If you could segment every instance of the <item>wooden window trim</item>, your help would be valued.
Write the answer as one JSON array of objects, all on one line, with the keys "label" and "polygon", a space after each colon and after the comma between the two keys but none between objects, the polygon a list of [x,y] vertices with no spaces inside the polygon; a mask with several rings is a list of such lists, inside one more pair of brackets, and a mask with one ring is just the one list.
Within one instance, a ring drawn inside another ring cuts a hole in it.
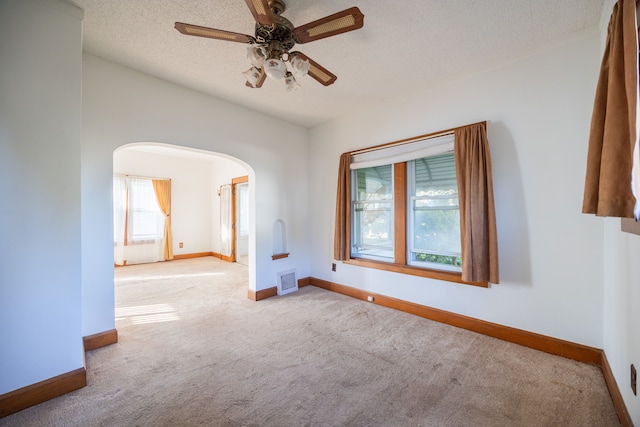
[{"label": "wooden window trim", "polygon": [[[490,287],[488,282],[471,282],[463,281],[461,272],[432,269],[408,264],[407,253],[407,162],[393,163],[394,231],[394,262],[389,262],[360,258],[350,258],[341,262],[346,264],[416,276],[486,288]],[[448,130],[376,146],[352,152],[352,154],[374,150],[397,144],[408,143],[422,139],[440,136],[452,133],[458,128]],[[351,208],[347,220],[348,229],[351,230]],[[481,122],[485,127],[487,122]]]},{"label": "wooden window trim", "polygon": [[406,265],[407,261],[406,229],[407,223],[406,205],[407,197],[406,191],[407,189],[407,178],[406,173],[407,169],[407,165],[404,161],[403,163],[394,163],[393,168],[394,210],[393,214],[394,222],[394,258],[395,264]]},{"label": "wooden window trim", "polygon": [[462,274],[458,272],[452,272],[441,270],[437,270],[396,263],[391,263],[360,258],[351,258],[342,262],[345,264],[393,272],[445,281],[474,286],[488,288],[489,286],[487,282],[467,282],[462,280]]}]

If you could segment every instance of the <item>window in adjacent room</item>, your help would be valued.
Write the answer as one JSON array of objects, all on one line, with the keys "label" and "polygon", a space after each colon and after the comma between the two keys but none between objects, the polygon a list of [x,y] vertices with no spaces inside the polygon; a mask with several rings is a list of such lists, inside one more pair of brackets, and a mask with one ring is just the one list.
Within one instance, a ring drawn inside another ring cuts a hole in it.
[{"label": "window in adjacent room", "polygon": [[163,238],[165,218],[159,207],[151,179],[132,179],[130,185],[128,232],[128,241],[132,243],[146,241],[150,242]]}]

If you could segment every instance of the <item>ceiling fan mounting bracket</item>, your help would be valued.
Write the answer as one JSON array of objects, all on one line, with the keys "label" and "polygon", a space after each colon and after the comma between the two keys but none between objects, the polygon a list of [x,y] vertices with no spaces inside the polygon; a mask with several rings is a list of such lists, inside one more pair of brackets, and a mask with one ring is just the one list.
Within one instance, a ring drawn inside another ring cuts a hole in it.
[{"label": "ceiling fan mounting bracket", "polygon": [[269,0],[269,6],[272,11],[274,15],[278,16],[286,10],[286,6],[283,0]]}]

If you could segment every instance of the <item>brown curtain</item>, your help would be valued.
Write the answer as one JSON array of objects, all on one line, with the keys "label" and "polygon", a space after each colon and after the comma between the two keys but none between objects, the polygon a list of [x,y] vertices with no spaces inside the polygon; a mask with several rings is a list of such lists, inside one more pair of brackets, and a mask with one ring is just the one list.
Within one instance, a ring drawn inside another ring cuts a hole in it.
[{"label": "brown curtain", "polygon": [[485,126],[481,124],[476,124],[454,130],[455,138],[455,144],[454,151],[458,186],[461,229],[462,280],[472,282],[484,282],[499,283],[497,236],[490,155]]},{"label": "brown curtain", "polygon": [[335,229],[334,240],[334,258],[341,261],[348,260],[350,256],[350,206],[351,202],[350,195],[350,171],[351,153],[343,153],[340,158],[338,177],[336,204]]},{"label": "brown curtain", "polygon": [[164,239],[164,244],[163,255],[166,261],[174,259],[172,248],[171,217],[171,180],[152,180],[155,193],[159,207],[165,216]]},{"label": "brown curtain", "polygon": [[637,66],[638,56],[636,20],[636,2],[632,0],[619,0],[614,7],[609,26],[606,46],[602,61],[600,75],[596,92],[591,124],[584,195],[582,213],[594,213],[599,216],[633,217],[633,209],[635,202],[631,188],[632,155],[636,136],[636,103],[638,79]]}]

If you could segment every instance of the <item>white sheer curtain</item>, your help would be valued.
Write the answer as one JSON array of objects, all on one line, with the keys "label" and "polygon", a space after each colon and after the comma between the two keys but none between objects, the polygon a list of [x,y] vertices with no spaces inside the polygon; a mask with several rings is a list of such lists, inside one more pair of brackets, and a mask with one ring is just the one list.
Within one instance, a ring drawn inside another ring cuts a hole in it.
[{"label": "white sheer curtain", "polygon": [[146,263],[164,261],[163,251],[164,247],[164,226],[165,216],[159,208],[151,178],[118,177],[114,176],[114,259],[116,265]]},{"label": "white sheer curtain", "polygon": [[125,245],[127,202],[128,199],[126,181],[124,177],[114,177],[113,182],[113,205],[114,227],[114,262],[118,265],[123,265],[125,258]]}]

